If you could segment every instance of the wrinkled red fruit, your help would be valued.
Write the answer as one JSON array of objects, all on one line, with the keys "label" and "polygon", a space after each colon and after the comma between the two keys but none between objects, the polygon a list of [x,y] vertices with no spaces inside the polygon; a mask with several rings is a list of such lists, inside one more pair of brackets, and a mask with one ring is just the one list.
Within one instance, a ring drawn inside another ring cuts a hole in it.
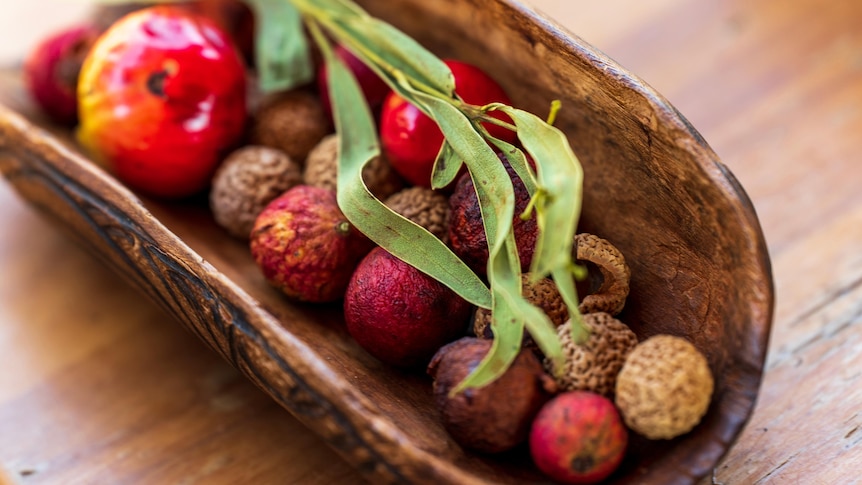
[{"label": "wrinkled red fruit", "polygon": [[471,310],[471,305],[445,286],[379,247],[372,250],[360,263],[356,269],[346,291],[344,305],[344,314],[348,333],[367,351],[383,362],[397,367],[409,367],[426,364],[434,353],[443,345],[464,334]]},{"label": "wrinkled red fruit", "polygon": [[[380,105],[390,91],[389,86],[358,58],[342,45],[337,45],[334,50],[335,54],[341,59],[352,72],[358,82],[368,104],[372,109]],[[327,85],[328,81],[328,76],[325,64],[322,64],[319,69],[317,77],[318,88],[322,104],[326,112],[331,114],[331,104]]]},{"label": "wrinkled red fruit", "polygon": [[267,280],[290,297],[298,300],[312,302],[328,302],[340,299],[357,264],[370,248],[370,242],[351,225],[337,206],[335,193],[329,189],[300,185],[294,187],[275,199],[258,215],[250,237],[251,254]]},{"label": "wrinkled red fruit", "polygon": [[440,349],[429,364],[427,372],[434,380],[433,388],[435,403],[441,414],[444,426],[455,441],[465,448],[486,453],[498,453],[511,449],[526,440],[535,415],[557,390],[553,380],[544,370],[536,355],[531,350],[523,349],[501,377],[481,388],[469,389],[450,397],[450,392],[468,376],[488,353],[492,344],[491,340],[464,337]]},{"label": "wrinkled red fruit", "polygon": [[[489,253],[479,204],[470,175],[465,174],[460,177],[450,198],[450,218],[449,235],[451,248],[469,267],[479,274],[486,275]],[[521,265],[522,271],[528,271],[533,257],[538,231],[535,214],[527,219],[521,219],[520,215],[528,206],[530,199],[528,191],[503,154],[498,154],[505,166],[513,183],[515,198],[515,208],[513,222],[513,229]]]},{"label": "wrinkled red fruit", "polygon": [[530,449],[533,460],[540,470],[554,479],[568,484],[590,484],[599,482],[609,476],[620,464],[624,456],[628,440],[627,431],[612,401],[600,395],[584,391],[574,391],[559,395],[545,405],[535,418],[530,434]]},{"label": "wrinkled red fruit", "polygon": [[28,91],[41,109],[56,122],[72,126],[78,119],[77,87],[78,77],[83,61],[99,34],[95,27],[88,25],[77,25],[58,32],[42,40],[27,56],[24,67],[25,78]]},{"label": "wrinkled red fruit", "polygon": [[[443,135],[436,123],[413,105],[393,91],[385,100],[381,111],[380,132],[382,150],[393,167],[401,176],[414,185],[429,187],[433,166],[444,139]],[[479,106],[495,102],[511,104],[507,94],[493,79],[478,68],[466,63],[450,60],[444,61],[452,72],[455,82],[455,92],[467,103]],[[515,140],[515,132],[499,126],[484,123],[485,128],[495,137],[511,142]],[[507,116],[498,112],[492,112],[491,116],[503,120],[510,121]]]}]

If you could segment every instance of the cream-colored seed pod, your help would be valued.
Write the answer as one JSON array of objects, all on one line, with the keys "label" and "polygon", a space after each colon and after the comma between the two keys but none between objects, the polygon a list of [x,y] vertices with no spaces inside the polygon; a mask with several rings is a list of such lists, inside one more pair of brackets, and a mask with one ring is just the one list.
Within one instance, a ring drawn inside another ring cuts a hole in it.
[{"label": "cream-colored seed pod", "polygon": [[209,199],[211,211],[217,223],[237,238],[247,239],[257,216],[270,201],[302,181],[300,166],[284,153],[278,150],[268,147],[249,145],[232,152],[220,166],[213,178]]},{"label": "cream-colored seed pod", "polygon": [[709,406],[714,384],[707,360],[691,343],[682,338],[669,335],[658,335],[647,339],[630,352],[617,378],[615,401],[627,426],[634,431],[650,439],[671,439],[688,432],[699,423]]},{"label": "cream-colored seed pod", "polygon": [[[338,153],[339,135],[331,134],[323,138],[311,151],[306,159],[303,175],[305,184],[318,187],[327,188],[335,191],[337,187]],[[362,175],[366,185],[373,194],[380,199],[385,199],[399,190],[403,187],[403,182],[384,157],[378,156],[373,159],[364,167]]]},{"label": "cream-colored seed pod", "polygon": [[559,374],[555,373],[553,363],[548,359],[544,360],[545,369],[552,375],[556,375],[555,379],[559,388],[566,391],[586,390],[609,396],[613,394],[617,376],[628,354],[638,343],[637,338],[633,331],[626,325],[607,313],[602,312],[583,315],[583,320],[590,333],[588,340],[580,345],[574,342],[571,337],[571,320],[557,328],[557,332],[561,342],[565,359],[563,371]]}]

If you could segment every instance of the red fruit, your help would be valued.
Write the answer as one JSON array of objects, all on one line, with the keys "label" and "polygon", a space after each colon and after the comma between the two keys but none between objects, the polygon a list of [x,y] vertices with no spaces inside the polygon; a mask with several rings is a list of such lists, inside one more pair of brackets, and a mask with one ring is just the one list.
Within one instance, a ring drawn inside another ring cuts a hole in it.
[{"label": "red fruit", "polygon": [[24,67],[25,80],[28,90],[41,109],[56,122],[69,125],[75,124],[78,118],[78,106],[76,92],[79,72],[84,59],[98,36],[98,30],[92,25],[77,25],[58,32],[42,40],[27,56]]},{"label": "red fruit", "polygon": [[585,391],[574,391],[559,395],[545,405],[533,421],[529,439],[530,449],[533,460],[540,470],[556,480],[572,484],[587,484],[596,483],[608,477],[620,464],[624,456],[628,440],[627,430],[612,402],[601,395]]},{"label": "red fruit", "polygon": [[[450,218],[449,235],[451,248],[468,266],[479,274],[486,274],[489,253],[479,203],[469,174],[465,174],[460,177],[450,198]],[[515,208],[513,222],[513,229],[522,270],[526,272],[531,264],[538,234],[537,222],[534,215],[527,219],[521,219],[520,215],[528,206],[530,199],[528,191],[503,154],[498,154],[512,179],[515,197]]]},{"label": "red fruit", "polygon": [[351,279],[345,295],[344,314],[348,332],[365,349],[380,360],[393,366],[408,367],[426,364],[440,347],[464,334],[471,310],[471,305],[445,286],[379,247],[374,249],[360,262]]},{"label": "red fruit", "polygon": [[[364,95],[366,100],[371,108],[379,106],[390,91],[389,86],[358,58],[342,45],[337,45],[334,50],[336,55],[346,64],[356,78]],[[326,112],[331,114],[331,107],[327,83],[328,83],[328,76],[325,64],[322,64],[319,69],[317,79],[318,87],[320,98]]]},{"label": "red fruit", "polygon": [[80,141],[95,157],[101,159],[128,185],[150,195],[175,198],[194,194],[207,186],[224,152],[236,144],[243,132],[246,118],[246,84],[244,64],[227,35],[207,18],[177,7],[159,6],[139,10],[120,19],[98,40],[84,63],[78,87],[81,123],[78,135]]},{"label": "red fruit", "polygon": [[268,204],[256,219],[250,238],[250,248],[252,256],[266,279],[288,296],[302,301],[315,302],[328,302],[340,299],[357,264],[370,248],[370,242],[349,223],[337,205],[335,193],[328,189],[299,185],[292,188]]},{"label": "red fruit", "polygon": [[[444,139],[442,132],[433,120],[393,91],[385,100],[381,111],[380,132],[382,149],[394,169],[413,185],[429,187],[433,165]],[[454,77],[456,87],[455,91],[465,102],[479,106],[495,102],[512,104],[503,90],[493,79],[478,68],[462,62],[445,60]],[[485,123],[484,125],[492,136],[511,142],[515,140],[515,133],[505,128]],[[498,112],[492,112],[490,116],[508,121],[508,117]]]}]

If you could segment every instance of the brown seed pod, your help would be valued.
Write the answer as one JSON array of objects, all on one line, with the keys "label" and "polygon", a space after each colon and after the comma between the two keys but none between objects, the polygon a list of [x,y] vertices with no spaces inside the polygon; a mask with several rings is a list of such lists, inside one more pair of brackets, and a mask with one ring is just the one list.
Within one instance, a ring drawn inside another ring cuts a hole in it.
[{"label": "brown seed pod", "polygon": [[[306,159],[303,175],[304,183],[311,186],[326,188],[335,191],[337,186],[338,156],[338,150],[339,138],[338,134],[330,134],[323,138],[311,151]],[[403,188],[403,182],[391,167],[384,157],[378,156],[370,161],[364,168],[362,174],[363,180],[371,192],[379,199],[383,199]]]},{"label": "brown seed pod", "polygon": [[[557,332],[561,342],[565,359],[563,370],[555,379],[560,389],[568,391],[577,390],[586,390],[607,396],[613,395],[617,376],[628,354],[638,343],[637,337],[628,326],[604,312],[583,315],[583,320],[590,333],[588,340],[580,346],[571,339],[571,320],[558,327]],[[544,359],[544,365],[549,374],[555,375],[553,364],[549,359]]]},{"label": "brown seed pod", "polygon": [[283,152],[267,147],[250,145],[239,149],[230,154],[221,165],[214,176],[209,199],[211,210],[217,223],[228,231],[233,236],[244,239],[248,238],[256,218],[268,203],[287,190],[301,183],[301,170],[299,165]]},{"label": "brown seed pod", "polygon": [[272,95],[262,100],[260,106],[254,113],[251,130],[251,143],[280,149],[300,164],[304,162],[308,154],[322,138],[331,132],[331,124],[317,96],[306,90],[293,90]]},{"label": "brown seed pod", "polygon": [[622,311],[629,292],[630,270],[621,252],[608,241],[592,234],[582,233],[575,236],[576,259],[580,262],[586,262],[598,268],[599,274],[590,273],[590,277],[600,277],[600,283],[596,284],[599,287],[586,296],[579,305],[580,313],[605,312],[615,316]]},{"label": "brown seed pod", "polygon": [[700,421],[707,410],[712,396],[714,381],[706,359],[688,340],[670,335],[656,335],[639,344],[628,355],[617,379],[615,401],[627,426],[634,431],[650,439],[670,439],[688,432]]},{"label": "brown seed pod", "polygon": [[450,211],[448,197],[429,188],[415,186],[401,190],[388,197],[384,202],[389,208],[429,231],[444,242],[448,241],[448,226]]},{"label": "brown seed pod", "polygon": [[[522,288],[522,294],[526,300],[542,309],[550,319],[553,324],[558,327],[566,322],[569,317],[568,309],[556,287],[555,283],[549,278],[545,278],[532,282],[528,273],[521,274]],[[473,327],[474,334],[480,338],[490,339],[494,336],[491,327],[491,310],[478,308],[475,313]],[[524,346],[535,346],[533,339],[526,333],[523,342]]]},{"label": "brown seed pod", "polygon": [[498,453],[512,448],[527,439],[532,419],[557,390],[554,382],[543,370],[537,357],[530,350],[522,350],[511,365],[502,376],[484,387],[466,390],[450,397],[450,391],[467,376],[490,350],[492,341],[465,337],[443,347],[436,353],[428,367],[428,373],[434,380],[433,389],[435,402],[442,415],[444,426],[456,442],[466,448],[485,453]]}]

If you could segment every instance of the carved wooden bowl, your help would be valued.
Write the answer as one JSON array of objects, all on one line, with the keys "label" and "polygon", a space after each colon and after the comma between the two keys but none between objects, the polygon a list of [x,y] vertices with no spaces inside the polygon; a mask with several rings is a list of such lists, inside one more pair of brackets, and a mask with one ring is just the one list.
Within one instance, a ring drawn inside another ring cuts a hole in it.
[{"label": "carved wooden bowl", "polygon": [[[556,125],[566,132],[585,169],[585,198],[581,229],[611,240],[625,255],[632,268],[631,294],[621,318],[642,338],[661,332],[685,336],[706,354],[717,382],[713,402],[703,422],[691,433],[670,441],[648,442],[633,436],[629,454],[610,483],[691,483],[708,474],[734,440],[750,414],[759,388],[773,308],[773,289],[769,258],[755,211],[742,188],[693,127],[664,98],[594,48],[511,0],[367,0],[359,2],[376,15],[395,24],[443,57],[459,58],[482,66],[505,86],[515,105],[542,115],[554,98],[564,103]],[[230,238],[213,223],[204,203],[164,204],[139,198],[76,151],[67,136],[43,130],[21,105],[0,109],[0,169],[23,197],[44,211],[94,253],[166,309],[211,348],[322,437],[373,482],[486,483],[538,483],[547,481],[530,464],[525,448],[495,458],[466,453],[447,436],[431,403],[429,378],[385,367],[357,346],[346,333],[338,305],[323,307],[291,303],[266,284],[243,243]]]}]

